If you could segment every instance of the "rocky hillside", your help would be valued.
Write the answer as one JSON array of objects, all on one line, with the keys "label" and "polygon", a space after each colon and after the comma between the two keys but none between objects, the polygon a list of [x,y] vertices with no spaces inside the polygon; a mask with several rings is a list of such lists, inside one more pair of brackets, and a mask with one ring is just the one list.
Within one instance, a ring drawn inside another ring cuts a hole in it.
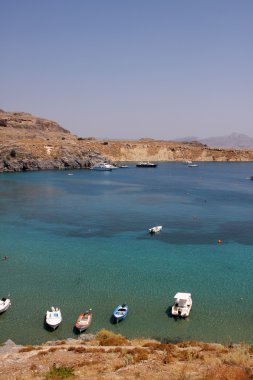
[{"label": "rocky hillside", "polygon": [[79,168],[86,168],[91,166],[98,161],[105,160],[103,157],[88,146],[79,142],[78,138],[56,123],[45,119],[39,118],[27,113],[7,113],[0,109],[0,172],[17,171],[54,169]]},{"label": "rocky hillside", "polygon": [[89,168],[97,162],[106,160],[114,162],[127,161],[139,161],[143,160],[158,161],[184,161],[188,160],[195,161],[253,161],[253,150],[238,150],[232,149],[210,148],[198,142],[185,143],[173,141],[161,141],[149,139],[131,140],[102,140],[86,137],[77,137],[56,123],[45,119],[39,118],[27,113],[19,112],[5,112],[0,109],[0,172],[36,170],[55,169]]},{"label": "rocky hillside", "polygon": [[87,334],[82,334],[79,339],[68,339],[64,341],[49,342],[35,346],[16,346],[13,342],[8,341],[0,346],[0,380],[28,380],[32,379],[43,380],[69,379],[106,380],[132,380],[136,379],[149,380],[248,380],[253,378],[253,364],[252,347],[244,344],[230,345],[212,344],[192,341],[177,343],[164,343],[154,340],[129,340],[122,336],[102,329],[94,336]]}]

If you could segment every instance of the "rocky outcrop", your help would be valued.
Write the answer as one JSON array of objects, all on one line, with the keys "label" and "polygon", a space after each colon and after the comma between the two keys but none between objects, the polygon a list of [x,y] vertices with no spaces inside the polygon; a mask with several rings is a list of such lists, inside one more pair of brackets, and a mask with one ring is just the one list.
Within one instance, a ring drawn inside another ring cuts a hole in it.
[{"label": "rocky outcrop", "polygon": [[69,131],[63,128],[56,123],[45,119],[39,118],[27,113],[18,113],[14,112],[10,113],[0,110],[0,172],[13,172],[58,169],[72,169],[89,168],[99,161],[103,161],[107,159],[92,148],[81,143],[76,136],[72,135]]},{"label": "rocky outcrop", "polygon": [[19,112],[6,112],[0,109],[0,127],[9,127],[17,129],[27,129],[29,130],[57,132],[64,133],[70,133],[69,131],[63,128],[55,122],[34,116],[29,113]]}]

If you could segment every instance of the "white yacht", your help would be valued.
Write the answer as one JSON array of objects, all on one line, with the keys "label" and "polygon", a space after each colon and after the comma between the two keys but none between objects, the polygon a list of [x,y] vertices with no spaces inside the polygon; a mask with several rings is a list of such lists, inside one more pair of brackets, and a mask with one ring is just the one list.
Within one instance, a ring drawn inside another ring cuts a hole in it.
[{"label": "white yacht", "polygon": [[104,171],[110,171],[112,170],[111,165],[103,162],[104,163],[99,163],[95,165],[92,168],[91,166],[91,170]]},{"label": "white yacht", "polygon": [[10,299],[3,297],[0,301],[0,313],[2,313],[6,311],[11,305],[11,303]]},{"label": "white yacht", "polygon": [[95,165],[91,168],[92,170],[103,171],[110,171],[114,169],[117,169],[118,167],[114,165],[104,162],[100,163],[97,163],[99,164]]},{"label": "white yacht", "polygon": [[191,293],[183,293],[179,292],[175,294],[174,299],[174,303],[172,307],[172,315],[178,317],[184,317],[182,318],[189,316],[190,311],[192,307],[192,302]]},{"label": "white yacht", "polygon": [[47,325],[51,327],[52,329],[56,329],[62,321],[62,319],[61,310],[58,308],[51,307],[51,311],[47,311],[46,316],[46,321]]}]

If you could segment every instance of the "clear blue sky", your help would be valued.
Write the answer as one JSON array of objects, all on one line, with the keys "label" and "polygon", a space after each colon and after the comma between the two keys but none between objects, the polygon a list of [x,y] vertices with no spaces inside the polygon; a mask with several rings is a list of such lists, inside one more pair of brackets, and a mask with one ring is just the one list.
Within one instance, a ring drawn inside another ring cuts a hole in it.
[{"label": "clear blue sky", "polygon": [[24,111],[56,121],[76,135],[112,138],[136,138],[147,137],[167,139],[188,136],[207,137],[235,132],[253,135],[253,0],[54,0],[0,0],[1,27],[0,36],[0,108],[9,111]]}]

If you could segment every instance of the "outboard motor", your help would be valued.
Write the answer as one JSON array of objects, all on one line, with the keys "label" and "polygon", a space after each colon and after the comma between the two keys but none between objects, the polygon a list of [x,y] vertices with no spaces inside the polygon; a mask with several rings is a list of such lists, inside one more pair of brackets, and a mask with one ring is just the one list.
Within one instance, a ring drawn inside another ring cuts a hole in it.
[{"label": "outboard motor", "polygon": [[182,313],[181,309],[178,310],[178,314],[181,318],[181,313]]}]

